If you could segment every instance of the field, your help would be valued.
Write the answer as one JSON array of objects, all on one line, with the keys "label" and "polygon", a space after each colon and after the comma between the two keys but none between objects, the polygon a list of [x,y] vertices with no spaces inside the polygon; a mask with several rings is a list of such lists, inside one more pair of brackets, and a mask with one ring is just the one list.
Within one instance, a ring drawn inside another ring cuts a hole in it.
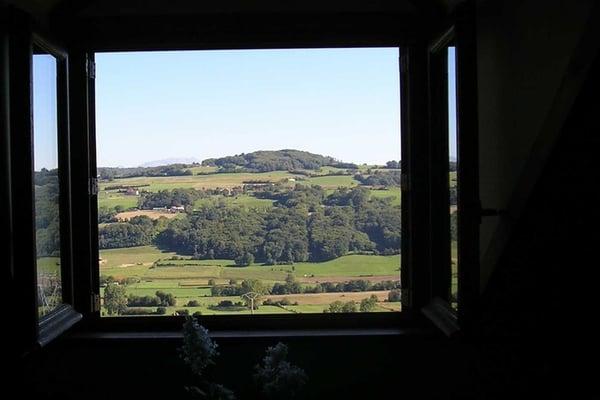
[{"label": "field", "polygon": [[[401,303],[388,301],[389,290],[400,278],[400,255],[378,255],[399,252],[398,241],[391,245],[372,242],[366,246],[352,236],[344,250],[339,250],[336,243],[322,241],[323,250],[311,250],[312,255],[290,257],[291,248],[277,254],[279,264],[264,265],[267,260],[266,239],[248,250],[237,250],[233,254],[246,255],[238,251],[253,251],[249,264],[242,267],[235,265],[240,259],[194,259],[188,254],[162,251],[154,246],[138,246],[144,243],[156,243],[157,234],[177,231],[177,246],[170,242],[161,242],[172,249],[187,249],[178,245],[188,235],[199,243],[208,235],[214,239],[215,252],[225,247],[244,243],[246,232],[261,232],[259,235],[278,234],[278,225],[266,227],[270,217],[278,224],[283,224],[284,218],[274,207],[297,207],[304,211],[307,233],[309,217],[315,210],[309,192],[295,185],[318,185],[327,196],[340,187],[353,188],[362,185],[344,168],[327,166],[312,170],[281,170],[260,173],[244,172],[218,172],[217,168],[195,164],[187,168],[193,175],[116,178],[99,183],[98,206],[107,208],[121,224],[105,230],[112,222],[106,218],[101,225],[104,247],[122,247],[100,251],[101,296],[104,301],[104,290],[115,282],[125,287],[126,295],[154,299],[157,291],[173,294],[177,304],[166,308],[167,315],[184,308],[191,313],[199,311],[203,314],[229,314],[250,313],[244,305],[218,305],[220,301],[242,302],[242,298],[235,295],[225,296],[221,294],[239,294],[243,282],[259,281],[270,290],[277,283],[281,288],[293,278],[295,290],[285,295],[262,295],[257,313],[322,313],[333,302],[360,302],[374,294],[378,299],[371,311],[383,312],[398,311]],[[162,200],[151,204],[166,206],[183,204],[187,208],[220,216],[206,219],[212,228],[155,221],[160,218],[187,218],[187,214],[137,209],[141,196]],[[290,205],[280,198],[277,205],[274,200],[255,197],[261,188],[251,187],[240,190],[244,185],[254,183],[275,183],[277,191],[298,191],[297,203]],[[377,207],[399,209],[401,198],[400,188],[363,186],[372,198],[390,199],[389,204],[377,203]],[[260,211],[261,230],[253,231],[253,218],[236,216],[234,221],[226,221],[220,211],[232,207]],[[169,193],[151,196],[147,193],[174,189],[190,189],[205,190],[184,204],[182,199],[164,201],[165,196],[183,196]],[[360,212],[351,204],[331,204],[322,196],[317,198],[331,227],[335,225],[327,210],[339,206],[343,216]],[[385,232],[399,231],[399,220],[378,217],[371,211],[363,217],[371,220],[361,226],[385,226],[384,218],[392,221]],[[391,172],[374,165],[359,165],[359,173],[364,174]],[[338,220],[345,228],[349,225],[355,234],[359,224],[351,218]],[[141,241],[131,238],[142,238],[137,222],[153,229]],[[269,239],[273,250],[283,245],[278,240],[293,241],[285,236],[278,239]],[[280,263],[285,260],[309,259],[329,261]],[[146,216],[156,222],[151,223],[143,219],[129,222],[134,216]],[[127,195],[123,192],[127,187],[141,191],[136,195]],[[367,237],[367,241],[383,240],[384,233]],[[265,300],[285,302],[278,305],[262,305]],[[306,235],[294,240],[308,242],[312,236]],[[232,236],[226,236],[229,228],[240,229]],[[205,247],[197,257],[210,257]],[[232,196],[224,194],[225,189],[237,189]],[[360,287],[349,285],[349,281],[362,281]],[[228,169],[243,171],[239,164]],[[232,253],[220,252],[221,256],[231,257]],[[147,307],[148,313],[154,312],[157,307]],[[290,222],[297,224],[296,215]],[[193,306],[186,305],[193,300]],[[253,262],[257,257],[261,262]]]},{"label": "field", "polygon": [[256,180],[273,182],[273,183],[289,179],[301,179],[302,175],[295,175],[285,171],[272,171],[274,172],[256,173],[221,173],[194,175],[190,176],[140,177],[136,177],[120,179],[110,182],[104,182],[100,183],[100,190],[102,191],[108,186],[117,185],[139,187],[145,190],[154,192],[160,190],[180,188],[210,189],[219,188],[231,188],[240,186],[249,181]]},{"label": "field", "polygon": [[181,215],[181,214],[162,211],[152,210],[137,210],[133,211],[128,211],[119,213],[114,216],[118,220],[125,221],[137,216],[146,216],[152,219],[157,219],[163,217],[170,219],[175,218]]},{"label": "field", "polygon": [[[245,313],[249,310],[229,310],[209,309],[208,305],[214,305],[223,300],[242,301],[238,296],[222,297],[212,297],[209,282],[218,285],[227,285],[232,280],[239,282],[245,279],[259,279],[267,284],[282,283],[290,273],[303,285],[313,285],[320,282],[344,282],[354,279],[363,279],[375,282],[382,280],[399,280],[400,256],[348,255],[330,261],[319,263],[302,262],[291,265],[268,266],[255,264],[245,267],[237,267],[232,260],[221,259],[211,260],[173,259],[173,256],[183,257],[172,252],[162,252],[154,246],[141,246],[132,248],[104,250],[100,252],[100,274],[118,279],[135,278],[140,282],[126,285],[127,294],[139,296],[152,296],[159,290],[173,294],[177,300],[177,305],[166,310],[171,313],[183,308],[190,300],[198,301],[199,307],[185,307],[191,312],[199,311],[205,314]],[[322,312],[333,301],[354,301],[358,302],[374,293],[380,300],[375,311],[390,311],[399,309],[399,304],[387,303],[387,291],[371,292],[331,293],[284,295],[269,295],[263,299],[281,300],[285,298],[298,305],[281,307],[271,306],[261,306],[257,312],[262,313],[273,312],[282,313]]]}]

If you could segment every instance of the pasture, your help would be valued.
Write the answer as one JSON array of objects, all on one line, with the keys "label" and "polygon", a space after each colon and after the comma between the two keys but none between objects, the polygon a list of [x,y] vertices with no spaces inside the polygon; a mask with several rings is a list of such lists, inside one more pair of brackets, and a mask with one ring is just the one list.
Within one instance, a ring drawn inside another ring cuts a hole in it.
[{"label": "pasture", "polygon": [[[139,296],[153,296],[157,290],[173,294],[177,301],[176,307],[167,307],[167,314],[183,308],[190,300],[198,301],[199,307],[185,307],[192,313],[199,310],[203,314],[246,314],[248,310],[209,309],[209,305],[214,305],[223,300],[242,301],[239,296],[219,297],[212,297],[209,282],[220,285],[228,285],[232,279],[239,283],[246,279],[259,279],[268,285],[285,282],[286,277],[291,273],[301,284],[311,286],[319,282],[344,282],[354,279],[364,279],[373,282],[381,280],[399,280],[400,256],[349,255],[321,263],[304,262],[291,265],[263,265],[255,263],[247,267],[237,267],[232,260],[223,259],[207,260],[195,260],[170,252],[163,252],[154,246],[142,246],[123,249],[104,250],[100,251],[100,275],[105,276],[112,276],[117,279],[137,278],[140,282],[126,285],[127,294]],[[270,306],[261,306],[256,313],[283,313],[322,312],[333,301],[354,301],[358,302],[374,293],[380,300],[376,311],[390,311],[398,309],[383,301],[387,298],[387,291],[371,292],[331,293],[283,295],[270,295],[263,298],[277,300],[285,298],[299,305],[282,307]],[[172,259],[174,255],[181,259]]]}]

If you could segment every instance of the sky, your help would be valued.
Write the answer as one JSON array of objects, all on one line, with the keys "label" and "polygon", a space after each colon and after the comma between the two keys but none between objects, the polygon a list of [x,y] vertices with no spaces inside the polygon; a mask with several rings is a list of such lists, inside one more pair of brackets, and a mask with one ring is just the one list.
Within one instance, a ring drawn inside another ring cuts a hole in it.
[{"label": "sky", "polygon": [[109,53],[96,54],[97,149],[99,166],[136,166],[149,161],[168,158],[193,157],[199,160],[260,150],[297,149],[332,156],[343,161],[361,163],[382,163],[400,158],[400,114],[398,48],[314,49]]},{"label": "sky", "polygon": [[53,56],[47,54],[35,54],[32,60],[33,95],[34,169],[38,172],[41,168],[52,169],[57,168],[58,156],[57,113],[56,61]]},{"label": "sky", "polygon": [[[304,49],[96,53],[96,126],[98,166],[137,166],[152,161],[176,158],[193,158],[200,160],[261,150],[297,149],[334,157],[345,162],[383,164],[387,161],[400,159],[400,86],[397,48],[351,48],[345,49]],[[35,168],[57,168],[56,121],[56,63],[51,55],[36,55],[33,59],[34,101],[34,149]],[[456,157],[455,115],[454,48],[449,50],[449,100],[450,156]]]}]

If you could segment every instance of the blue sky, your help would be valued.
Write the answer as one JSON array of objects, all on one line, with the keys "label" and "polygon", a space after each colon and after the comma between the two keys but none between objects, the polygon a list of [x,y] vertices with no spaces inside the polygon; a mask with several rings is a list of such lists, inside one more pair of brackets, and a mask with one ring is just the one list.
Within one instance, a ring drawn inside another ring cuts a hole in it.
[{"label": "blue sky", "polygon": [[56,61],[53,56],[45,54],[33,55],[32,65],[33,71],[33,110],[34,150],[34,167],[36,171],[42,168],[53,169],[57,167],[58,158],[57,125]]},{"label": "blue sky", "polygon": [[[99,166],[137,166],[146,162],[171,158],[195,158],[199,160],[254,151],[293,148],[331,156],[347,162],[378,164],[400,159],[400,108],[398,56],[398,48],[356,48],[352,49],[308,49],[106,53],[97,53],[96,95],[97,150]],[[56,125],[56,65],[53,57],[44,54],[33,58],[34,100],[34,148],[35,168],[55,168],[57,160]],[[450,155],[456,156],[455,115],[454,49],[449,50],[450,129]]]},{"label": "blue sky", "polygon": [[294,148],[332,156],[344,161],[378,163],[400,158],[400,132],[398,48],[379,48],[375,49],[261,50],[122,53],[101,53],[96,56],[97,145],[99,166],[135,166],[148,161],[178,157],[209,158],[254,151]]}]

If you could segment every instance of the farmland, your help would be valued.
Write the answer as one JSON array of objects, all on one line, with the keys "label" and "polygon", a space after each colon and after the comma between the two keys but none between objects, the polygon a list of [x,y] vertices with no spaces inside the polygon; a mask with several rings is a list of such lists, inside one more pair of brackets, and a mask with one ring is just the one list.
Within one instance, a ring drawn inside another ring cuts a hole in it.
[{"label": "farmland", "polygon": [[[350,255],[322,263],[303,262],[292,265],[265,266],[257,263],[243,268],[235,266],[234,261],[225,259],[205,260],[190,260],[171,252],[162,252],[154,246],[142,246],[133,248],[104,250],[100,254],[100,273],[104,276],[111,276],[118,280],[135,279],[136,283],[132,283],[126,286],[128,294],[138,296],[153,296],[157,290],[172,293],[177,301],[177,306],[167,308],[167,312],[172,313],[183,308],[193,313],[199,311],[204,315],[219,314],[228,314],[226,310],[209,309],[208,306],[227,300],[238,302],[242,300],[239,296],[221,297],[211,295],[211,285],[228,285],[232,280],[259,279],[266,284],[283,283],[290,274],[303,285],[309,286],[321,282],[339,282],[353,279],[388,280],[399,280],[399,256],[378,256]],[[280,300],[287,299],[293,305],[285,306],[287,311],[280,307],[262,306],[257,311],[263,313],[267,311],[292,313],[297,312],[321,312],[333,301],[360,301],[375,293],[382,304],[375,311],[383,312],[400,309],[400,303],[386,301],[389,291],[333,293],[307,293],[284,295],[266,295],[264,299]],[[192,307],[184,307],[188,302],[195,300],[200,305]],[[235,313],[245,312],[250,310],[236,310]],[[185,258],[173,261],[172,257]],[[369,276],[365,276],[365,271],[369,271]]]},{"label": "farmland", "polygon": [[[101,291],[104,315],[199,313],[204,314],[350,312],[354,311],[387,312],[399,310],[400,250],[400,205],[399,170],[382,166],[341,163],[331,158],[293,150],[282,150],[211,159],[192,165],[179,164],[148,168],[101,169],[98,199]],[[242,295],[249,292],[258,295],[255,309],[251,311],[249,300]]]}]

